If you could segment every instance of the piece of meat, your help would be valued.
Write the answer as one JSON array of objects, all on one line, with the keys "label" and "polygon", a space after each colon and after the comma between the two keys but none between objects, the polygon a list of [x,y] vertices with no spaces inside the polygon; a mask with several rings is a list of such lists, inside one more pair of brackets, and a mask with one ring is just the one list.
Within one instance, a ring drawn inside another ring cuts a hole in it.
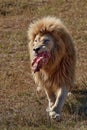
[{"label": "piece of meat", "polygon": [[42,52],[40,53],[33,59],[32,64],[32,68],[34,72],[34,73],[39,71],[42,67],[43,66],[48,63],[48,61],[50,57],[50,53],[48,52]]}]

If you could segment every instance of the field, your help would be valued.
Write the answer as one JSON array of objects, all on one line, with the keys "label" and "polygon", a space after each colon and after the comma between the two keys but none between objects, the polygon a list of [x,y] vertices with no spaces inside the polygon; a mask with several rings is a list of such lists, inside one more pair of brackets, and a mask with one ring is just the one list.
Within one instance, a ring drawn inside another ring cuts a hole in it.
[{"label": "field", "polygon": [[[30,0],[0,0],[0,130],[65,130],[69,129],[72,130],[87,130],[87,0]],[[77,53],[76,76],[75,87],[72,91],[72,95],[68,97],[63,110],[62,121],[57,123],[55,122],[51,122],[45,110],[47,105],[47,100],[43,92],[38,96],[36,92],[36,87],[32,78],[29,62],[28,44],[27,33],[28,27],[30,22],[38,18],[44,16],[48,16],[46,15],[51,15],[59,17],[65,24],[69,30],[71,34],[74,41]]]}]

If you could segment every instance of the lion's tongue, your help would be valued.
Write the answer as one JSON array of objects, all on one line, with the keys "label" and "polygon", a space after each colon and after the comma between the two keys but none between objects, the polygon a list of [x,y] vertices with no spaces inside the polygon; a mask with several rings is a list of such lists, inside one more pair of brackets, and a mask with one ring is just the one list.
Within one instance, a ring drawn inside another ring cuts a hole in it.
[{"label": "lion's tongue", "polygon": [[32,66],[34,73],[38,71],[42,68],[43,65],[47,64],[50,57],[50,53],[46,52],[43,52],[39,54],[33,59]]}]

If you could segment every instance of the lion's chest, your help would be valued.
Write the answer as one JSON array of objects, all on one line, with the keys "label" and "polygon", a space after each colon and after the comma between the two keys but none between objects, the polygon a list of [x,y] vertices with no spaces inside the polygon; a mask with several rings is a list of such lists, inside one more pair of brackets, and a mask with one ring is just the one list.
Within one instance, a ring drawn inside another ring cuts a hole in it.
[{"label": "lion's chest", "polygon": [[[42,71],[42,72],[39,72],[39,73],[35,74],[35,78],[34,78],[37,85],[44,88],[55,88],[58,87],[60,85],[58,84],[58,80],[56,80],[57,78],[55,74],[55,78],[50,76],[50,75],[47,74],[48,74]],[[43,72],[43,73],[42,72]]]}]

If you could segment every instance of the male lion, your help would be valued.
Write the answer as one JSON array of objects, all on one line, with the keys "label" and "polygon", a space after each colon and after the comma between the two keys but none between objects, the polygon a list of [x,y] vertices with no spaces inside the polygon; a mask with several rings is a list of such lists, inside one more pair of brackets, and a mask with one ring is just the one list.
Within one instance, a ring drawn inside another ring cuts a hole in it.
[{"label": "male lion", "polygon": [[37,85],[45,90],[48,99],[49,105],[47,111],[49,112],[49,116],[54,119],[59,120],[64,102],[69,91],[72,86],[73,86],[75,74],[75,65],[76,61],[75,50],[72,39],[71,38],[69,33],[66,28],[60,20],[54,17],[49,17],[49,16],[38,20],[30,24],[28,32],[29,44],[29,49],[31,65],[33,77]]}]

